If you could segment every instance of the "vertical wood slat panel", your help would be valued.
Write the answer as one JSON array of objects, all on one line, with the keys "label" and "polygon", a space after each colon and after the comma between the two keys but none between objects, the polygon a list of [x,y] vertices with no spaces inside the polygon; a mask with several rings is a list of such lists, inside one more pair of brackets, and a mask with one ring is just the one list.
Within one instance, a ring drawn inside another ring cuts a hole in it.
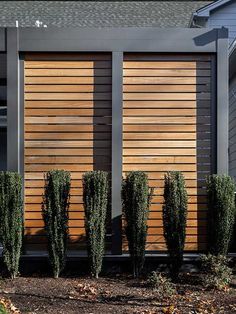
[{"label": "vertical wood slat panel", "polygon": [[[83,53],[79,54],[34,54],[26,55],[25,68],[25,109],[24,113],[25,127],[25,146],[24,150],[25,160],[24,164],[25,178],[25,221],[26,249],[44,249],[46,240],[41,213],[42,194],[44,185],[43,175],[47,171],[53,169],[64,169],[70,171],[72,179],[69,219],[69,233],[70,237],[69,248],[85,248],[84,214],[82,200],[82,184],[81,179],[84,172],[94,170],[102,170],[111,171],[111,61],[111,54],[92,54]],[[109,225],[106,246],[110,251]]]},{"label": "vertical wood slat panel", "polygon": [[[211,172],[211,59],[207,55],[195,58],[195,56],[171,56],[162,61],[160,55],[156,54],[128,54],[124,55],[123,100],[123,174],[133,170],[145,170],[149,176],[151,186],[155,188],[148,224],[149,225],[146,249],[152,251],[161,251],[166,249],[163,233],[162,211],[163,197],[163,178],[166,171],[177,170],[182,171],[186,179],[186,184],[189,196],[186,245],[185,249],[191,251],[204,249],[206,245],[206,216],[207,210],[206,205],[205,176]],[[125,240],[123,250],[127,250],[127,244]]]}]

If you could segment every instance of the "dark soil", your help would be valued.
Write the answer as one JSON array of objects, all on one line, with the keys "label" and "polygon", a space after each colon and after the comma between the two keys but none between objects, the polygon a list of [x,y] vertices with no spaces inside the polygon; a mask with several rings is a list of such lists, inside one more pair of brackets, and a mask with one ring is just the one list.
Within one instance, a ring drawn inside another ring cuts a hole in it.
[{"label": "dark soil", "polygon": [[55,279],[36,276],[34,277],[19,277],[13,281],[9,279],[2,279],[0,289],[0,297],[10,299],[13,304],[18,308],[21,313],[32,313],[69,314],[76,313],[103,314],[110,313],[114,314],[127,313],[145,314],[168,313],[236,313],[236,290],[233,286],[227,291],[222,292],[205,290],[193,280],[193,276],[188,275],[185,279],[182,284],[177,285],[178,293],[170,299],[160,299],[156,292],[146,287],[143,281],[134,280],[130,277],[124,275],[111,278],[101,278],[97,280],[91,279],[87,277],[79,278],[63,278]]}]

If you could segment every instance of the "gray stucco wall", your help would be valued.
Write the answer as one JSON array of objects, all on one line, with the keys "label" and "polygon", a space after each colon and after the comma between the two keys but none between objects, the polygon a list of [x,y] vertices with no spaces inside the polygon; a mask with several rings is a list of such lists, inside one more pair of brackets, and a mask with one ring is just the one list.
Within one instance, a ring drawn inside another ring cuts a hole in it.
[{"label": "gray stucco wall", "polygon": [[230,81],[229,96],[229,174],[235,178],[236,180],[236,76]]},{"label": "gray stucco wall", "polygon": [[236,1],[233,1],[232,3],[221,7],[217,10],[210,13],[210,16],[206,25],[204,26],[209,27],[216,28],[220,28],[223,26],[229,29],[229,41],[231,45],[232,41],[236,38]]}]

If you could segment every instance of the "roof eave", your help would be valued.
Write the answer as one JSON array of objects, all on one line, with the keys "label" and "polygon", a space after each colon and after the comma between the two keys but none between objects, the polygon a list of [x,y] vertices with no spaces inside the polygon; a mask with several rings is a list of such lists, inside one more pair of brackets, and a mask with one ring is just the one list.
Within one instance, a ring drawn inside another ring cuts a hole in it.
[{"label": "roof eave", "polygon": [[208,21],[206,20],[210,17],[208,16],[200,16],[195,13],[194,12],[191,16],[191,19],[190,19],[188,27],[198,27],[200,28],[205,26],[199,24],[197,21]]},{"label": "roof eave", "polygon": [[205,18],[209,17],[211,11],[217,9],[222,6],[232,1],[233,0],[219,0],[214,2],[210,4],[209,4],[204,7],[197,10],[195,14],[197,15],[195,16],[202,17],[207,17]]}]

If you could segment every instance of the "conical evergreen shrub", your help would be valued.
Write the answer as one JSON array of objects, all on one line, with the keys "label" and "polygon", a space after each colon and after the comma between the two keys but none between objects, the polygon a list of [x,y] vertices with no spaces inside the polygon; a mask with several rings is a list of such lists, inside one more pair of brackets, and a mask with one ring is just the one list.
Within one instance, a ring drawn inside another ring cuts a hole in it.
[{"label": "conical evergreen shrub", "polygon": [[43,200],[42,207],[42,213],[45,226],[45,230],[47,235],[48,241],[48,247],[49,257],[53,272],[54,278],[58,278],[58,277],[65,266],[66,254],[66,250],[68,234],[68,214],[70,194],[70,173],[66,171],[62,170],[52,170],[47,172],[45,176],[45,184]]},{"label": "conical evergreen shrub", "polygon": [[235,184],[234,180],[230,176],[224,175],[212,175],[207,178],[207,187],[208,209],[208,233],[209,237],[208,239],[209,253],[216,255],[226,255],[228,251],[229,246],[232,235],[235,218]]},{"label": "conical evergreen shrub", "polygon": [[101,271],[105,245],[106,217],[107,213],[108,201],[108,173],[103,171],[92,171],[84,174],[83,179],[83,199],[85,214],[85,223],[87,246],[88,255],[91,275],[98,279],[99,274]]},{"label": "conical evergreen shrub", "polygon": [[138,277],[140,274],[144,264],[145,258],[145,249],[147,233],[148,226],[147,225],[147,221],[149,212],[149,208],[153,192],[153,189],[150,189],[148,183],[148,177],[145,172],[139,171],[134,171],[129,173],[125,179],[123,179],[122,192],[122,196],[123,210],[125,217],[125,230],[128,242],[130,256],[132,261],[133,273],[134,277]]},{"label": "conical evergreen shrub", "polygon": [[1,240],[3,247],[3,261],[11,278],[15,278],[17,276],[19,267],[19,261],[21,253],[22,242],[23,232],[23,211],[22,188],[22,178],[20,174],[12,172],[0,172],[0,232]]},{"label": "conical evergreen shrub", "polygon": [[187,208],[188,199],[185,184],[184,176],[179,172],[168,172],[164,178],[164,193],[163,216],[163,221],[164,235],[170,259],[170,273],[173,280],[177,279],[179,274],[180,269],[182,265],[183,259],[183,254],[185,242],[186,232]]}]

